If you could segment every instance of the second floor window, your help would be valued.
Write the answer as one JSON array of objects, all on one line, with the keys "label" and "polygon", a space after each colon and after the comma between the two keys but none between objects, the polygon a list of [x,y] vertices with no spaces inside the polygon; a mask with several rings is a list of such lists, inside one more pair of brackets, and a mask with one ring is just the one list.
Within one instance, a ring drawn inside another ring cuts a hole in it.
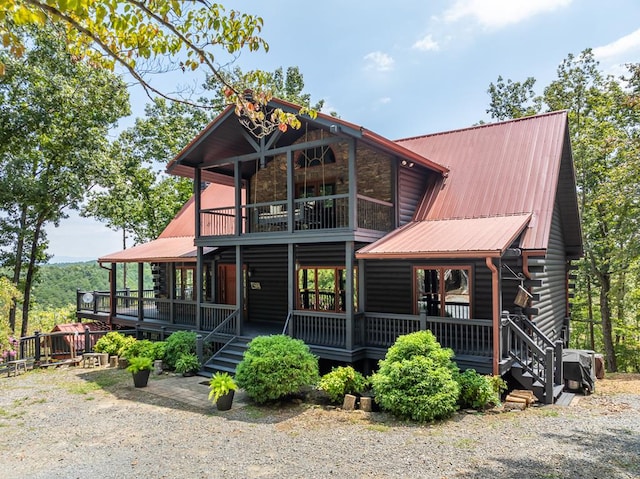
[{"label": "second floor window", "polygon": [[320,147],[311,148],[301,151],[298,156],[296,163],[296,168],[306,168],[323,165],[331,163],[335,163],[335,156],[332,149],[328,146],[318,146]]}]

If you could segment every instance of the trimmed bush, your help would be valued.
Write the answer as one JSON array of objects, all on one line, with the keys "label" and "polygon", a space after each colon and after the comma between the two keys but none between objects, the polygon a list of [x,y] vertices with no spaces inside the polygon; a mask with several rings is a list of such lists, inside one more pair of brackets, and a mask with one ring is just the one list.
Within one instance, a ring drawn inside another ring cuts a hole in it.
[{"label": "trimmed bush", "polygon": [[314,386],[318,380],[318,359],[310,351],[307,345],[301,341],[284,335],[258,336],[249,343],[243,359],[237,367],[235,379],[238,386],[245,390],[248,396],[259,404],[279,399],[289,395],[298,393],[306,387]]},{"label": "trimmed bush", "polygon": [[458,368],[452,360],[453,353],[450,349],[442,348],[430,331],[422,331],[399,337],[388,351],[384,360],[380,361],[379,371],[372,376],[371,380],[376,400],[381,408],[401,418],[424,422],[447,418],[457,410],[460,388],[454,377]]},{"label": "trimmed bush", "polygon": [[346,394],[359,394],[366,390],[368,383],[367,379],[360,373],[350,366],[333,367],[330,373],[323,375],[317,387],[325,392],[333,403],[337,403],[341,402]]},{"label": "trimmed bush", "polygon": [[196,373],[200,370],[201,366],[200,362],[197,355],[190,353],[182,354],[177,360],[175,366],[175,372],[182,374]]},{"label": "trimmed bush", "polygon": [[166,345],[164,355],[164,362],[169,369],[174,369],[177,361],[182,354],[195,354],[196,350],[196,333],[189,331],[178,331],[173,333],[172,333],[166,341]]},{"label": "trimmed bush", "polygon": [[146,357],[154,360],[154,347],[152,342],[148,340],[135,340],[125,347],[123,347],[122,352],[119,356],[129,359],[133,357]]},{"label": "trimmed bush", "polygon": [[[110,355],[119,355],[124,346],[130,343],[129,337],[122,334],[116,331],[110,331],[98,339],[94,347],[94,351],[100,353],[106,353]],[[130,338],[134,340],[136,338]]]},{"label": "trimmed bush", "polygon": [[468,408],[483,409],[500,404],[500,393],[506,389],[506,383],[498,376],[484,376],[478,373],[474,369],[470,369],[456,376],[456,379],[460,387],[460,393],[459,404],[461,408]]}]

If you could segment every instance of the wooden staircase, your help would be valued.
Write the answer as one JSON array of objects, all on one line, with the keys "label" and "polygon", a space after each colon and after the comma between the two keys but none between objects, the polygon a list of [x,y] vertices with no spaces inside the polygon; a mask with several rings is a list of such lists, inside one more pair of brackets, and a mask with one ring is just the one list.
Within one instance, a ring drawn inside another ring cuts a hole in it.
[{"label": "wooden staircase", "polygon": [[217,372],[226,372],[234,376],[238,364],[240,363],[251,339],[242,337],[233,337],[206,362],[202,367],[201,374],[211,375]]},{"label": "wooden staircase", "polygon": [[563,346],[561,341],[553,342],[531,321],[525,315],[514,315],[504,312],[502,318],[503,344],[503,356],[511,364],[510,371],[513,379],[519,383],[521,387],[532,391],[541,403],[553,404],[562,394],[564,388],[562,358],[563,360]]}]

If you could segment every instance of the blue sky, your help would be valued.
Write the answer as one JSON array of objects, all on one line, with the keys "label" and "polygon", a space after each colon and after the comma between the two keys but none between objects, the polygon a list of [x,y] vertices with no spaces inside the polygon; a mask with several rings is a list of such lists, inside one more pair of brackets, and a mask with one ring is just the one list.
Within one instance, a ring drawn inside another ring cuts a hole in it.
[{"label": "blue sky", "polygon": [[[500,75],[518,82],[533,75],[540,90],[556,77],[556,68],[569,53],[578,54],[586,48],[593,48],[603,71],[620,75],[622,63],[640,63],[640,1],[633,0],[432,0],[384,2],[377,0],[364,1],[326,0],[319,2],[272,0],[268,2],[226,1],[225,6],[261,16],[264,20],[263,37],[270,45],[268,53],[244,53],[235,61],[245,70],[258,68],[271,71],[280,66],[298,66],[305,78],[305,90],[311,94],[312,100],[325,99],[327,110],[335,110],[343,119],[363,126],[390,139],[395,139],[465,127],[489,118],[485,113],[489,100],[486,89]],[[113,232],[91,220],[72,215],[57,228],[49,227],[50,252],[55,255],[54,261],[91,259],[122,249],[121,233]],[[169,91],[198,82],[194,77],[180,77],[174,74],[160,79],[164,88]],[[133,116],[140,116],[146,99],[139,89],[132,89]]]}]

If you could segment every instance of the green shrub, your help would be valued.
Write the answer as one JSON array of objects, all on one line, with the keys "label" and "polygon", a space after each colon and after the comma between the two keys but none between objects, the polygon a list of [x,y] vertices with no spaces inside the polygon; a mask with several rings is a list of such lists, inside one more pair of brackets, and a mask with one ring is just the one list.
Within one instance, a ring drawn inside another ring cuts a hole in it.
[{"label": "green shrub", "polygon": [[195,373],[199,371],[201,366],[200,362],[196,354],[190,353],[180,355],[175,364],[175,372],[180,374],[189,373]]},{"label": "green shrub", "polygon": [[164,360],[165,364],[171,369],[175,368],[178,358],[183,354],[196,353],[196,333],[189,331],[178,331],[173,333],[172,333],[166,341]]},{"label": "green shrub", "polygon": [[423,422],[450,417],[458,408],[459,386],[455,379],[457,367],[452,360],[453,352],[449,349],[442,348],[430,331],[421,331],[397,338],[396,342],[388,351],[384,360],[380,361],[380,368],[371,378],[374,393],[377,401],[381,408],[399,417]]},{"label": "green shrub", "polygon": [[152,360],[147,357],[132,357],[127,361],[129,361],[126,370],[132,373],[136,373],[145,370],[151,370],[153,366],[152,365]]},{"label": "green shrub", "polygon": [[147,357],[153,360],[154,358],[154,347],[152,342],[148,340],[136,340],[128,343],[125,339],[125,344],[122,348],[120,356],[125,358],[138,357]]},{"label": "green shrub", "polygon": [[249,397],[259,404],[300,392],[303,388],[315,385],[318,380],[318,360],[302,341],[284,335],[258,336],[250,342],[243,359],[237,367],[235,380],[239,387],[243,388]]},{"label": "green shrub", "polygon": [[110,331],[104,335],[96,342],[94,347],[94,351],[100,353],[107,353],[110,355],[118,355],[123,346],[125,345],[126,339],[125,335],[116,331]]},{"label": "green shrub", "polygon": [[483,409],[500,403],[500,391],[493,386],[495,382],[491,377],[482,375],[478,373],[473,369],[469,369],[462,373],[457,375],[456,379],[460,387],[460,392],[459,405],[463,408],[470,408]]},{"label": "green shrub", "polygon": [[165,356],[166,345],[166,341],[156,341],[158,342],[153,342],[153,347],[152,345],[153,353],[153,359],[156,360],[163,360]]},{"label": "green shrub", "polygon": [[331,401],[335,403],[341,402],[346,394],[359,394],[366,390],[368,386],[368,381],[363,375],[350,366],[342,366],[334,368],[322,377],[318,385],[319,389],[325,391]]}]

